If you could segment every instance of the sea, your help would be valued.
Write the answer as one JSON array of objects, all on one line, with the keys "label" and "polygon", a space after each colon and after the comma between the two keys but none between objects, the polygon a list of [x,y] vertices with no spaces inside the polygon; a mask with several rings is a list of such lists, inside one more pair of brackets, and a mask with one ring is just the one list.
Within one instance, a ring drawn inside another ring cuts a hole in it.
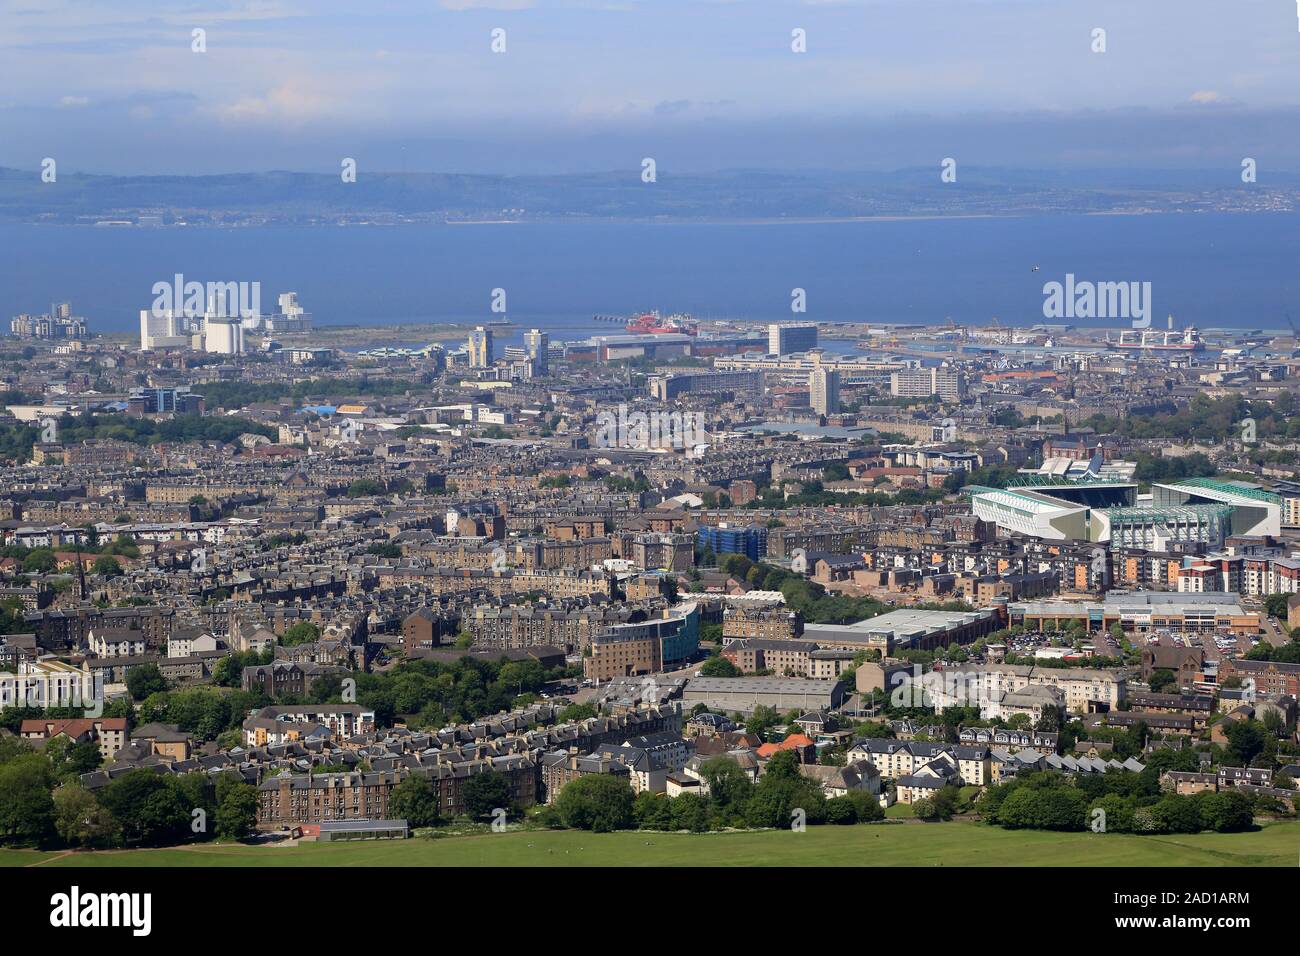
[{"label": "sea", "polygon": [[[182,274],[187,282],[259,282],[263,312],[272,312],[278,292],[293,290],[318,325],[385,325],[416,322],[480,322],[504,318],[519,328],[540,327],[562,341],[622,330],[592,317],[652,310],[689,313],[699,319],[985,325],[995,318],[1005,327],[1046,323],[1043,284],[1053,281],[1151,282],[1153,326],[1163,328],[1170,313],[1177,327],[1287,329],[1289,311],[1300,317],[1300,216],[1281,212],[1252,214],[1050,215],[1035,217],[735,223],[609,221],[406,225],[179,227],[0,224],[0,319],[21,312],[45,312],[52,302],[70,301],[96,332],[138,329],[138,313],[153,303],[153,285]],[[496,290],[504,290],[505,313],[492,310]],[[792,311],[801,289],[805,312]]]}]

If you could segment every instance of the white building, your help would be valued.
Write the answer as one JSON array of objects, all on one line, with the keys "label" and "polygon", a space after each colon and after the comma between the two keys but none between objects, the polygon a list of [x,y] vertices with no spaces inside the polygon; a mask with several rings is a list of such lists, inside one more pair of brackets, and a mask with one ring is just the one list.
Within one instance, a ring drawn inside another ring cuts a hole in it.
[{"label": "white building", "polygon": [[906,369],[891,373],[891,394],[897,397],[927,397],[937,394],[942,400],[951,402],[959,400],[965,394],[965,382],[964,375],[956,369],[934,367]]},{"label": "white building", "polygon": [[160,311],[156,312],[150,309],[141,309],[140,314],[141,340],[141,350],[145,351],[172,348],[187,348],[190,344],[189,320],[184,316],[178,316],[171,310]]},{"label": "white building", "polygon": [[95,627],[88,632],[87,640],[90,651],[94,656],[102,658],[134,656],[144,654],[147,647],[144,632],[121,628],[109,628]]},{"label": "white building", "polygon": [[482,326],[478,326],[469,333],[467,347],[470,367],[485,368],[492,366],[494,361],[494,340],[492,330]]},{"label": "white building", "polygon": [[1087,507],[1024,488],[998,489],[972,485],[963,489],[963,493],[971,495],[972,512],[980,519],[993,522],[1002,530],[1015,531],[1045,540],[1088,540],[1087,518],[1090,511]]},{"label": "white building", "polygon": [[524,341],[526,356],[533,366],[533,374],[539,376],[547,376],[549,367],[549,334],[536,328],[524,334]]},{"label": "white building", "polygon": [[244,353],[244,329],[240,319],[210,315],[204,317],[204,350],[209,353],[227,355],[235,355]]},{"label": "white building", "polygon": [[172,632],[167,644],[167,658],[184,658],[207,652],[213,652],[218,650],[218,641],[212,634],[195,629],[179,629]]},{"label": "white building", "polygon": [[51,658],[35,661],[20,660],[17,673],[0,672],[0,710],[11,707],[35,707],[47,709],[57,707],[78,707],[101,712],[104,698],[102,675],[92,672],[87,664],[80,668]]},{"label": "white building", "polygon": [[1283,503],[1282,496],[1267,491],[1252,483],[1211,478],[1193,478],[1171,483],[1152,483],[1153,506],[1157,508],[1181,507],[1223,503],[1232,507],[1230,534],[1236,536],[1276,536],[1281,534]]},{"label": "white building", "polygon": [[810,405],[818,415],[833,415],[840,411],[840,374],[837,370],[823,367],[818,363],[809,377]]}]

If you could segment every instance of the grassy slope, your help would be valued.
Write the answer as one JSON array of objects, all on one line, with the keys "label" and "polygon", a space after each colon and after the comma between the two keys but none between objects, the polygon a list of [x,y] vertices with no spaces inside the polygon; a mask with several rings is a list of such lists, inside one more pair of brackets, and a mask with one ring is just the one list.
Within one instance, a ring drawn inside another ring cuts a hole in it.
[{"label": "grassy slope", "polygon": [[306,844],[296,847],[197,846],[193,848],[61,854],[0,850],[0,866],[280,866],[677,865],[1175,866],[1296,866],[1300,856],[1300,821],[1274,824],[1251,833],[1148,837],[1002,830],[965,821],[942,824],[892,824],[846,827],[820,826],[801,833],[769,831],[693,835],[632,832],[600,835],[566,831],[526,831],[445,838],[350,844]]}]

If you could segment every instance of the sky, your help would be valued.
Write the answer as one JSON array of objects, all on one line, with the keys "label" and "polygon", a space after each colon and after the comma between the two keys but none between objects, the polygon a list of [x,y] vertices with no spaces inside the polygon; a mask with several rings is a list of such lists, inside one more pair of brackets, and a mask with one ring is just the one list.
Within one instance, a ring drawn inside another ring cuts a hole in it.
[{"label": "sky", "polygon": [[[341,156],[371,170],[521,173],[577,172],[636,167],[649,155],[663,168],[694,172],[728,168],[891,169],[956,157],[966,164],[1031,168],[1236,168],[1244,156],[1256,157],[1262,169],[1300,171],[1300,11],[1295,0],[418,0],[0,0],[0,165],[37,170],[43,157],[57,157],[61,171],[125,174],[202,174],[280,169],[338,172]],[[806,53],[791,49],[795,30],[805,32]],[[205,30],[206,51],[193,51],[195,29]],[[493,30],[504,30],[504,52],[493,52]],[[1105,30],[1105,52],[1095,52],[1097,29]]]}]

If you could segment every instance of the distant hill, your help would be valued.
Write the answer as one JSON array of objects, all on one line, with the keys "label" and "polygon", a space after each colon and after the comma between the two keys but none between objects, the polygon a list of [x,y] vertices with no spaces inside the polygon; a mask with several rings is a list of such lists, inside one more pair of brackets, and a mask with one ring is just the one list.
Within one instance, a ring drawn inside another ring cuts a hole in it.
[{"label": "distant hill", "polygon": [[1066,212],[1294,211],[1300,196],[1300,176],[1271,174],[1267,184],[1243,185],[1229,173],[1145,171],[1068,173],[959,167],[957,182],[941,183],[938,163],[932,168],[854,174],[834,172],[790,173],[744,169],[680,176],[661,170],[655,183],[641,182],[640,170],[568,175],[514,177],[464,174],[360,172],[356,183],[343,183],[338,175],[281,171],[205,176],[102,176],[60,171],[56,183],[42,184],[38,171],[0,168],[0,221],[79,223],[121,219],[200,224],[383,222],[420,221],[601,219],[700,220],[826,219],[895,216],[1029,215]]}]

